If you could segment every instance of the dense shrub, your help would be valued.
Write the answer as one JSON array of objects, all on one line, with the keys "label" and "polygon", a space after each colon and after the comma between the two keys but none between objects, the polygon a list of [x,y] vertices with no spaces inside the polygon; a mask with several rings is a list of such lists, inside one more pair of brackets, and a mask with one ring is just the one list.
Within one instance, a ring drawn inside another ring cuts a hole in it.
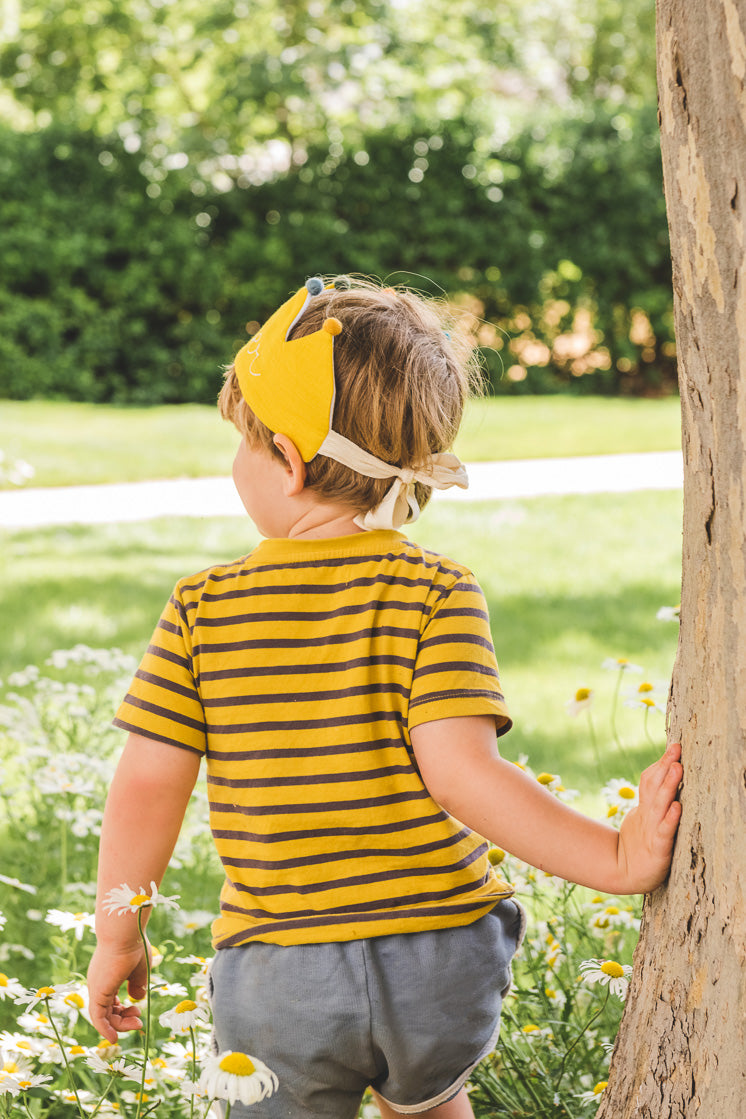
[{"label": "dense shrub", "polygon": [[0,315],[0,397],[23,398],[37,396],[138,403],[212,400],[220,383],[220,370],[246,338],[246,325],[264,318],[287,293],[313,272],[358,271],[448,294],[461,304],[479,338],[495,391],[656,391],[674,382],[669,257],[654,111],[612,116],[600,108],[581,116],[547,119],[495,147],[463,126],[451,125],[447,135],[391,131],[370,135],[362,148],[309,150],[307,162],[267,183],[196,193],[188,165],[154,183],[141,156],[127,153],[120,142],[54,127],[35,133],[0,132]]}]

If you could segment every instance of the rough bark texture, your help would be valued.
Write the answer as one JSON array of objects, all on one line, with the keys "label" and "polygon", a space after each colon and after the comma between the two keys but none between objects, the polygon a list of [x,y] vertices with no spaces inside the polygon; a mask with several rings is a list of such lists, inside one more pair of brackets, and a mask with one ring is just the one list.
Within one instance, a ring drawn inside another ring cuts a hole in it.
[{"label": "rough bark texture", "polygon": [[746,220],[746,0],[658,0],[658,72],[664,175],[674,270],[674,294],[685,459],[684,538],[681,632],[669,711],[671,738],[682,740],[684,768],[683,815],[669,884],[647,900],[630,993],[598,1119],[693,1117],[708,1119],[746,1115],[746,617]]}]

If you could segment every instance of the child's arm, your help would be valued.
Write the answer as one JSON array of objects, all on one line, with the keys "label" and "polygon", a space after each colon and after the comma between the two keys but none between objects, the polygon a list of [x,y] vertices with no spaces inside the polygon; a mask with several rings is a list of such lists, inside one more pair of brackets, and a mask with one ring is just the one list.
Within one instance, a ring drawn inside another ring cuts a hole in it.
[{"label": "child's arm", "polygon": [[457,819],[522,860],[546,872],[605,893],[626,894],[649,892],[663,882],[667,875],[682,807],[675,797],[683,774],[679,744],[670,745],[660,760],[641,774],[639,806],[626,816],[619,830],[586,817],[565,805],[515,765],[499,757],[493,719],[486,715],[433,721],[412,729],[411,739],[421,775],[433,798]]},{"label": "child's arm", "polygon": [[[175,845],[199,768],[200,755],[131,733],[128,739],[108,794],[100,840],[96,919],[97,946],[88,971],[89,1005],[91,1022],[108,1041],[116,1042],[118,1032],[142,1028],[137,1007],[122,1007],[118,995],[121,985],[127,981],[129,997],[137,999],[144,997],[146,971],[143,945],[138,932],[136,914],[107,915],[102,904],[108,891],[125,883],[137,893],[142,887],[149,891],[151,881],[160,884]],[[143,924],[150,912],[145,908],[142,912]]]}]

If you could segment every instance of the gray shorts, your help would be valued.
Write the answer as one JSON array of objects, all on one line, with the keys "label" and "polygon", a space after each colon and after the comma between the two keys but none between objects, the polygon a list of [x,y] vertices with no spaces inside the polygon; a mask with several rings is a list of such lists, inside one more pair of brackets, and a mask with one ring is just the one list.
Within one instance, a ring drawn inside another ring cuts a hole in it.
[{"label": "gray shorts", "polygon": [[230,1119],[355,1119],[366,1086],[371,1085],[395,1111],[412,1115],[445,1102],[459,1091],[474,1066],[494,1047],[499,1030],[501,1003],[511,984],[510,962],[523,936],[525,921],[522,909],[512,900],[502,901],[484,917],[466,927],[378,937],[355,941],[285,947],[260,942],[218,951],[211,966],[209,984],[216,1051],[241,1051],[257,1057],[279,1076],[279,1088],[271,1098],[247,1107],[235,1103]]}]

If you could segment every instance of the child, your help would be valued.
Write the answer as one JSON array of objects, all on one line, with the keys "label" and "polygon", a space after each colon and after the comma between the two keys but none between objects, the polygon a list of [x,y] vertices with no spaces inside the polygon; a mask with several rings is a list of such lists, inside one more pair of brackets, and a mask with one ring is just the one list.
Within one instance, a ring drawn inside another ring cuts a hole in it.
[{"label": "child", "polygon": [[203,754],[207,760],[211,829],[227,876],[212,936],[216,952],[209,979],[217,1048],[257,1055],[280,1077],[277,1093],[251,1108],[257,1118],[355,1117],[366,1085],[373,1086],[383,1117],[414,1113],[456,1119],[473,1115],[463,1085],[470,1070],[494,1046],[512,958],[522,935],[522,913],[490,866],[485,838],[548,873],[613,894],[650,891],[666,878],[678,821],[679,747],[673,746],[642,776],[639,808],[628,814],[619,832],[572,811],[497,752],[497,737],[509,729],[482,592],[466,567],[408,541],[398,528],[415,519],[434,487],[466,484],[465,470],[449,452],[470,384],[469,363],[430,305],[411,293],[314,278],[278,310],[237,356],[220,396],[220,410],[243,434],[232,473],[244,506],[266,540],[247,556],[179,581],[115,722],[130,733],[109,794],[101,838],[96,950],[89,972],[91,1020],[107,1039],[142,1025],[136,1008],[118,1002],[122,983],[136,1000],[144,995],[145,964],[134,917],[107,916],[100,903],[112,887],[162,881]]}]

